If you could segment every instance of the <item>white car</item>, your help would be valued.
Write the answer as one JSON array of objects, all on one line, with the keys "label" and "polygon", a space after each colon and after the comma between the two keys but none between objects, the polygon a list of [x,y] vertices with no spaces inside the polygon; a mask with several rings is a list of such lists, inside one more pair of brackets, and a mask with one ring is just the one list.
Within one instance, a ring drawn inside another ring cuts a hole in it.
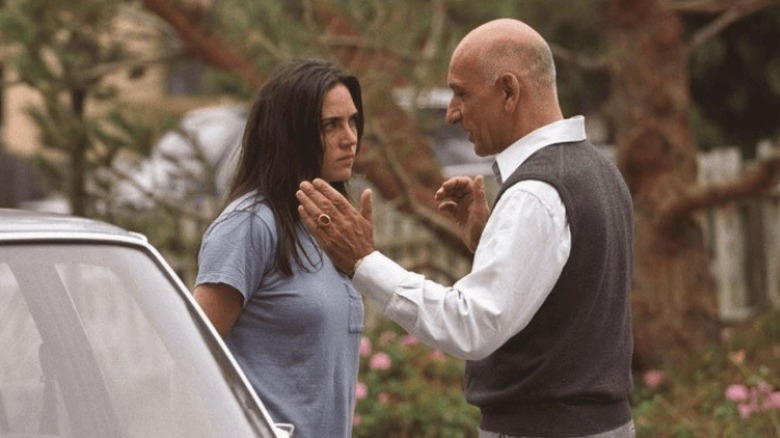
[{"label": "white car", "polygon": [[183,284],[145,237],[102,222],[69,216],[0,209],[0,438],[69,437],[79,438],[134,437],[231,437],[291,437],[292,425],[273,423],[261,401]]}]

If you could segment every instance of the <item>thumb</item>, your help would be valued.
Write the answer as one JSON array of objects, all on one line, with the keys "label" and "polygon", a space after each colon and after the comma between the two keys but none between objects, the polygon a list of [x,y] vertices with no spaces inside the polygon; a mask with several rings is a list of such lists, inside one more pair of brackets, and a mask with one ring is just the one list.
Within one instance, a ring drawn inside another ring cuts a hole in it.
[{"label": "thumb", "polygon": [[483,175],[478,175],[474,178],[475,188],[476,192],[482,197],[484,197],[485,191],[484,183],[484,179]]},{"label": "thumb", "polygon": [[477,175],[474,179],[475,184],[477,189],[484,189],[484,179],[483,175]]},{"label": "thumb", "polygon": [[362,216],[370,222],[372,222],[372,193],[371,189],[366,189],[361,193],[360,200],[360,206],[361,204],[360,212]]}]

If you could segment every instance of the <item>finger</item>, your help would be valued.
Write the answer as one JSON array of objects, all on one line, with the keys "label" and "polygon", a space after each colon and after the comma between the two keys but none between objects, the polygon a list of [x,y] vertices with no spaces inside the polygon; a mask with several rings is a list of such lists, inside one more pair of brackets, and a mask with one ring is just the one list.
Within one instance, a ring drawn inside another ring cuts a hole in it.
[{"label": "finger", "polygon": [[453,212],[455,211],[457,207],[457,203],[453,201],[444,201],[439,203],[437,207],[441,211],[449,212]]},{"label": "finger", "polygon": [[365,189],[361,194],[360,199],[360,203],[361,207],[360,212],[363,217],[369,221],[372,222],[373,209],[372,204],[372,193],[371,189]]},{"label": "finger", "polygon": [[449,179],[445,181],[442,185],[442,187],[448,190],[468,188],[472,181],[470,177],[464,176],[457,176]]},{"label": "finger", "polygon": [[312,183],[315,189],[323,196],[340,212],[345,212],[354,208],[350,202],[340,193],[329,184],[320,178],[316,178]]},{"label": "finger", "polygon": [[301,205],[302,205],[311,216],[316,216],[322,213],[332,214],[335,209],[332,202],[326,197],[311,183],[307,181],[303,181],[299,187],[301,189],[296,192],[296,197]]},{"label": "finger", "polygon": [[314,221],[319,214],[324,213],[329,213],[333,211],[333,209],[329,201],[313,188],[310,183],[306,182],[301,184],[301,190],[296,191],[296,197],[304,213]]},{"label": "finger", "polygon": [[445,201],[440,203],[439,203],[437,207],[440,212],[451,218],[455,218],[457,211],[457,204],[453,201]]},{"label": "finger", "polygon": [[299,205],[297,210],[301,219],[308,228],[312,231],[318,227],[315,221],[314,216],[309,214],[306,209],[303,205]]},{"label": "finger", "polygon": [[441,199],[452,196],[455,194],[466,191],[469,187],[471,183],[471,179],[463,176],[451,178],[445,181],[437,191],[435,195],[435,199]]},{"label": "finger", "polygon": [[474,189],[478,192],[484,193],[484,179],[483,175],[477,175],[474,179],[475,186]]}]

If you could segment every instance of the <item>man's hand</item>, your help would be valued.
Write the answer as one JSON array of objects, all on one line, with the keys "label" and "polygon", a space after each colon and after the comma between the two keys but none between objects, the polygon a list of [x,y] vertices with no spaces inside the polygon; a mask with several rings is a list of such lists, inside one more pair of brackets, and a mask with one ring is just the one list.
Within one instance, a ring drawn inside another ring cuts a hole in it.
[{"label": "man's hand", "polygon": [[454,177],[444,182],[434,195],[435,200],[439,202],[438,209],[457,223],[460,230],[462,240],[470,251],[474,252],[487,222],[490,210],[485,197],[484,182],[483,176],[479,175],[473,179],[466,177]]},{"label": "man's hand", "polygon": [[305,181],[300,184],[300,190],[295,193],[300,204],[298,210],[302,219],[336,267],[349,275],[353,275],[356,261],[374,251],[371,194],[371,189],[364,190],[360,197],[361,211],[357,211],[348,200],[326,182],[320,179],[316,179],[312,182]]}]

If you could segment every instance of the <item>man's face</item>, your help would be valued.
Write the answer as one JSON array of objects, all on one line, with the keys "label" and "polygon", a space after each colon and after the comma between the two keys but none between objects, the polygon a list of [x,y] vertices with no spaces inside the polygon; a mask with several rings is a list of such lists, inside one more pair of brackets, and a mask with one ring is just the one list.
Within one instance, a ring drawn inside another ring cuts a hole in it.
[{"label": "man's face", "polygon": [[500,136],[502,132],[501,123],[502,93],[495,80],[490,80],[477,67],[477,62],[465,55],[455,54],[450,64],[447,81],[449,86],[454,93],[447,110],[446,121],[451,124],[460,124],[468,134],[468,138],[474,145],[475,153],[480,156],[494,155],[504,149]]},{"label": "man's face", "polygon": [[351,95],[345,85],[339,83],[326,93],[324,97],[321,120],[322,141],[324,148],[323,162],[320,177],[329,182],[347,181],[351,176],[358,142],[357,119],[358,113]]}]

